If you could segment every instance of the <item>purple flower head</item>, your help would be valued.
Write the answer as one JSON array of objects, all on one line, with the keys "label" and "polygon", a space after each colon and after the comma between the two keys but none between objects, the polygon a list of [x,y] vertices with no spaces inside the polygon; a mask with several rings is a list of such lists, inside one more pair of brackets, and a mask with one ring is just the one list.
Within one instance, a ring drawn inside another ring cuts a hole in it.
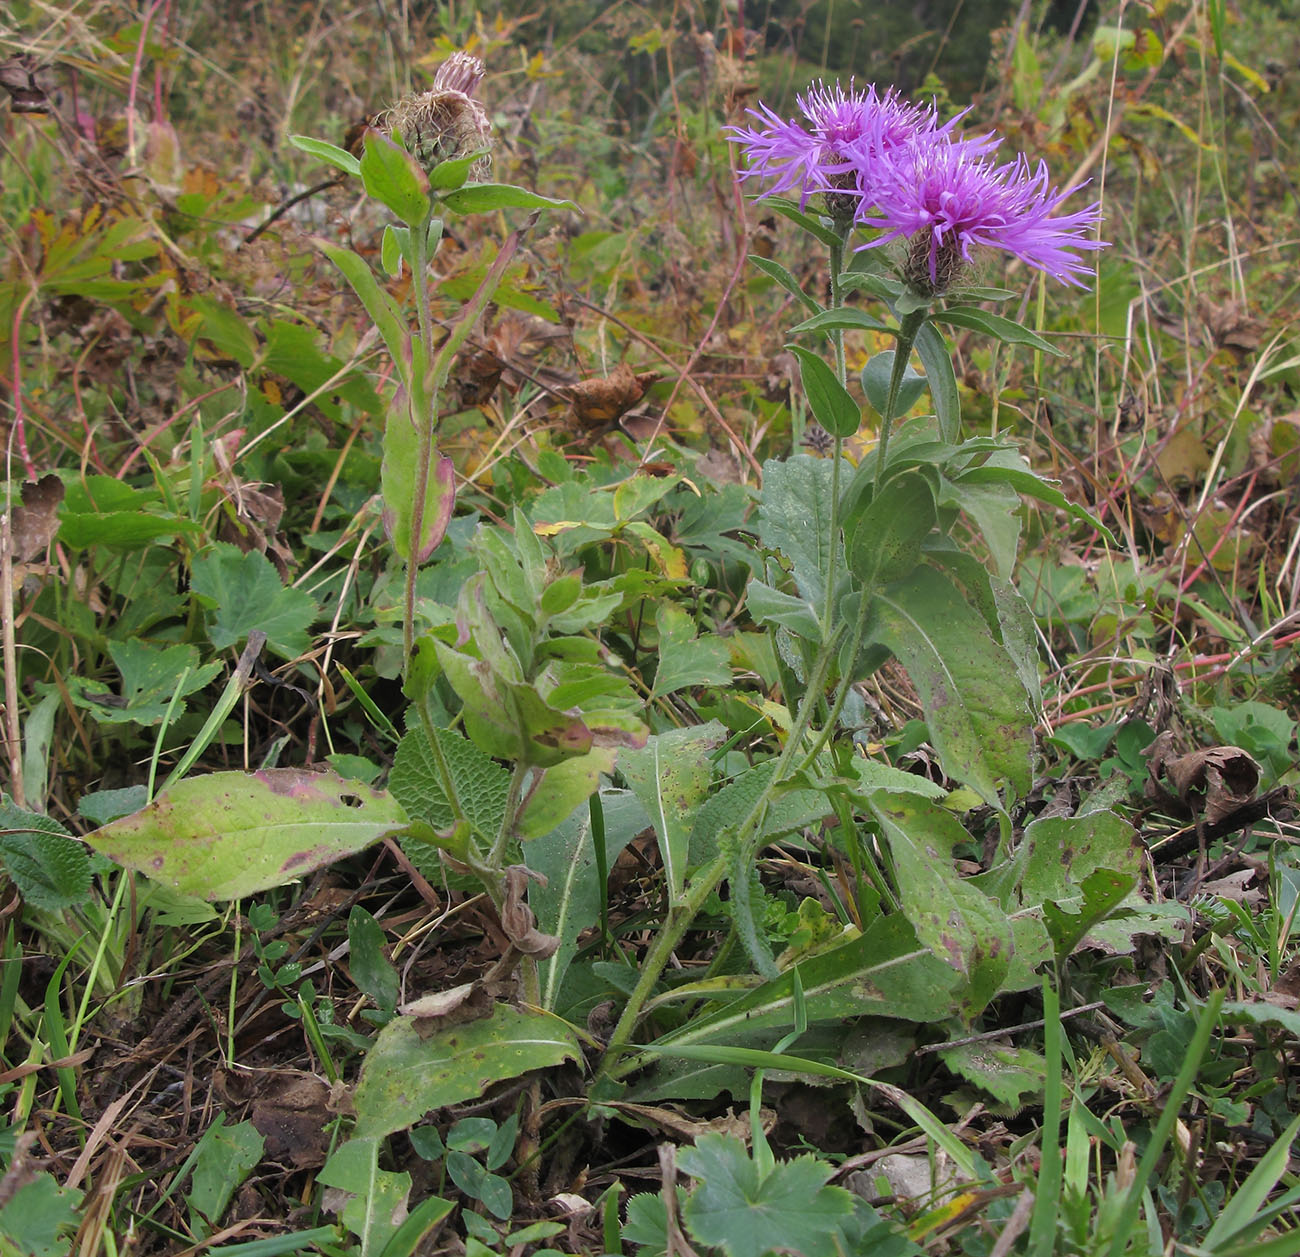
[{"label": "purple flower head", "polygon": [[873,194],[875,213],[860,216],[861,225],[882,229],[883,234],[863,247],[873,247],[904,236],[912,242],[904,275],[916,290],[932,295],[944,292],[971,256],[972,245],[999,248],[1066,283],[1082,287],[1090,268],[1074,250],[1096,250],[1106,244],[1089,236],[1101,218],[1099,202],[1067,214],[1052,215],[1069,194],[1051,187],[1045,162],[1032,169],[1024,155],[998,166],[962,144],[913,145],[906,159],[885,166]]},{"label": "purple flower head", "polygon": [[[901,99],[893,88],[880,97],[872,84],[865,91],[817,82],[796,99],[805,121],[784,121],[764,104],[748,113],[762,125],[755,128],[729,127],[730,137],[742,145],[748,167],[740,176],[771,181],[763,196],[784,193],[798,187],[801,210],[814,192],[848,195],[858,201],[873,196],[878,169],[915,145],[948,142],[948,134],[959,119],[938,127],[935,108],[918,106]],[[987,141],[974,141],[984,149]]]}]

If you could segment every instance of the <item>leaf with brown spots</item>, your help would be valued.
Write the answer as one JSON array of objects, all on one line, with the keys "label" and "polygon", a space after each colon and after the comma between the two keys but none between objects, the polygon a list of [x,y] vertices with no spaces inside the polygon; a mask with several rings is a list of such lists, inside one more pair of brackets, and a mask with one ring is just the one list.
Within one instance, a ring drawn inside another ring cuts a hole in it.
[{"label": "leaf with brown spots", "polygon": [[443,1029],[428,1037],[421,1034],[415,1017],[397,1017],[381,1030],[365,1059],[354,1097],[358,1121],[353,1137],[377,1137],[403,1130],[419,1122],[426,1112],[477,1097],[494,1083],[540,1069],[554,1068],[566,1060],[580,1060],[579,1044],[573,1027],[554,1015],[499,1004],[490,1018]]},{"label": "leaf with brown spots", "polygon": [[250,773],[220,772],[181,781],[140,811],[107,824],[86,837],[87,844],[111,858],[185,894],[216,900],[240,898],[294,881],[319,868],[361,850],[409,824],[406,814],[391,794],[335,775],[285,768]]}]

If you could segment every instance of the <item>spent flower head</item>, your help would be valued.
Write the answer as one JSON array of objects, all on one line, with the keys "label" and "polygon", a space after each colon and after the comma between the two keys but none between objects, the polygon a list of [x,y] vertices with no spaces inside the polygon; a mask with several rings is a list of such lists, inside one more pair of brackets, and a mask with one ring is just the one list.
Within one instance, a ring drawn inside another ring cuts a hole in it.
[{"label": "spent flower head", "polygon": [[[748,166],[739,177],[771,181],[763,196],[798,190],[801,210],[812,193],[828,193],[832,214],[847,208],[849,217],[874,198],[875,181],[881,170],[913,145],[946,142],[958,119],[939,127],[934,106],[924,107],[905,101],[893,88],[879,96],[873,84],[860,91],[851,84],[847,91],[839,84],[816,83],[796,98],[804,121],[785,121],[763,103],[748,113],[760,126],[728,128],[729,137],[741,145]],[[987,149],[989,140],[970,142]]]},{"label": "spent flower head", "polygon": [[[439,164],[489,147],[491,143],[491,124],[475,93],[486,72],[480,59],[466,52],[456,52],[438,67],[431,90],[403,97],[375,122],[390,134],[399,134],[408,150],[428,172]],[[470,181],[484,181],[490,173],[491,157],[485,154],[470,170]]]},{"label": "spent flower head", "polygon": [[883,169],[873,193],[874,211],[859,215],[861,225],[882,229],[882,234],[862,247],[874,247],[902,237],[910,242],[903,275],[915,291],[932,296],[946,291],[970,260],[973,246],[998,248],[1070,285],[1082,286],[1090,268],[1075,250],[1096,250],[1106,245],[1091,236],[1101,217],[1099,202],[1068,213],[1056,212],[1070,194],[1052,187],[1045,162],[1032,167],[1024,155],[999,165],[960,143],[914,145],[903,160],[896,160]]}]

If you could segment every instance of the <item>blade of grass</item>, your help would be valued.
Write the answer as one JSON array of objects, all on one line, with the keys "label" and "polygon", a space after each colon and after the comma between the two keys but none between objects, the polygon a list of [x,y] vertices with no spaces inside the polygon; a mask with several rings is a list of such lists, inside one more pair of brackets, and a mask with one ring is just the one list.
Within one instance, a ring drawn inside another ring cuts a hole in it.
[{"label": "blade of grass", "polygon": [[1111,1243],[1107,1251],[1107,1257],[1119,1257],[1128,1244],[1130,1236],[1136,1224],[1144,1193],[1174,1129],[1181,1107],[1195,1080],[1225,997],[1225,990],[1221,988],[1213,992],[1206,1002],[1182,1066],[1164,1103],[1159,1119],[1141,1159],[1121,1211]]},{"label": "blade of grass", "polygon": [[1059,1147],[1061,1115],[1061,1031],[1059,995],[1049,976],[1043,983],[1044,1048],[1045,1066],[1044,1111],[1040,1140],[1040,1169],[1030,1227],[1028,1251],[1031,1257],[1048,1257],[1053,1252],[1062,1183],[1063,1165]]}]

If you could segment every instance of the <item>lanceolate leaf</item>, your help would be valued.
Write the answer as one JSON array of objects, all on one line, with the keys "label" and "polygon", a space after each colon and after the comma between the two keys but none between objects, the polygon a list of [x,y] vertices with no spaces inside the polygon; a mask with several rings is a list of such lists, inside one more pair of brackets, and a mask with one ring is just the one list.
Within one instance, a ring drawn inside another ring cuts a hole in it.
[{"label": "lanceolate leaf", "polygon": [[684,886],[689,839],[698,806],[708,792],[712,776],[710,753],[725,739],[726,733],[721,723],[713,721],[706,725],[673,730],[651,737],[644,749],[624,752],[620,759],[620,771],[654,824],[672,900],[676,901]]},{"label": "lanceolate leaf", "polygon": [[792,565],[794,580],[800,596],[815,606],[821,606],[830,552],[830,517],[832,501],[832,467],[830,459],[817,459],[800,455],[783,461],[769,460],[764,464],[762,498],[759,517],[759,537],[763,545],[781,551]]},{"label": "lanceolate leaf", "polygon": [[317,248],[331,259],[351,285],[380,333],[390,354],[401,371],[409,368],[404,350],[409,337],[409,330],[395,301],[380,285],[366,260],[350,249],[317,237],[314,241]]},{"label": "lanceolate leaf", "polygon": [[573,202],[545,197],[517,186],[487,183],[473,183],[443,194],[442,203],[455,212],[463,214],[482,213],[504,208],[542,209],[547,208],[578,208]]},{"label": "lanceolate leaf", "polygon": [[861,422],[861,412],[857,403],[836,376],[832,368],[816,354],[800,345],[786,346],[799,358],[802,384],[814,417],[832,436],[846,438],[856,434]]},{"label": "lanceolate leaf", "polygon": [[792,328],[791,332],[796,334],[810,331],[861,330],[896,332],[896,328],[889,327],[877,318],[858,309],[841,307],[819,313]]},{"label": "lanceolate leaf", "polygon": [[[590,810],[582,807],[549,833],[528,843],[523,853],[530,869],[546,878],[545,886],[537,882],[529,887],[529,903],[535,913],[539,930],[561,940],[555,954],[539,964],[542,1008],[555,1011],[565,975],[577,949],[578,935],[598,920],[601,898]],[[650,825],[644,808],[630,791],[608,790],[601,793],[607,870],[629,841]]]},{"label": "lanceolate leaf", "polygon": [[1006,344],[1026,344],[1038,350],[1060,356],[1062,351],[1030,330],[1007,318],[987,312],[972,306],[959,306],[933,312],[931,318],[936,322],[978,330]]},{"label": "lanceolate leaf", "polygon": [[921,327],[916,336],[914,348],[923,365],[943,440],[956,443],[960,432],[960,399],[949,349],[944,339],[933,326],[927,323]]},{"label": "lanceolate leaf", "polygon": [[325,162],[346,173],[356,176],[360,174],[360,161],[346,150],[322,140],[300,135],[289,136],[289,142],[295,147]]},{"label": "lanceolate leaf", "polygon": [[[837,948],[801,961],[798,966],[808,1021],[841,1019],[871,1013],[919,1022],[940,1021],[960,1008],[962,983],[956,971],[919,942],[911,925],[900,913],[879,918],[858,937]],[[790,1027],[793,1023],[796,1000],[789,972],[712,1011],[706,1010],[658,1041],[664,1044],[729,1044],[738,1033],[770,1027]]]},{"label": "lanceolate leaf", "polygon": [[988,464],[971,468],[955,478],[955,483],[1003,483],[1009,485],[1022,495],[1036,499],[1063,511],[1072,518],[1098,531],[1111,546],[1119,544],[1106,526],[1096,519],[1085,509],[1072,502],[1053,484],[1025,468],[1015,468]]},{"label": "lanceolate leaf", "polygon": [[442,1027],[433,1019],[402,1016],[386,1024],[367,1054],[353,1100],[357,1114],[356,1137],[380,1136],[403,1130],[419,1122],[426,1112],[480,1096],[492,1083],[581,1058],[576,1033],[560,1018],[541,1012],[528,1012],[501,1003],[488,1018]]},{"label": "lanceolate leaf", "polygon": [[842,242],[832,229],[817,218],[802,211],[797,203],[786,198],[777,196],[764,197],[763,204],[773,209],[784,217],[798,225],[828,247],[839,247]]},{"label": "lanceolate leaf", "polygon": [[240,898],[296,880],[325,865],[368,846],[409,823],[403,809],[388,793],[329,774],[284,768],[250,773],[222,772],[184,780],[138,812],[88,834],[86,842],[112,859],[185,894],[216,900]]},{"label": "lanceolate leaf", "polygon": [[968,604],[948,578],[936,570],[920,566],[906,579],[876,594],[868,637],[892,650],[905,667],[920,697],[928,728],[946,774],[974,788],[989,803],[999,806],[998,789],[1003,782],[1022,795],[1029,789],[1032,747],[1030,707],[1011,661],[978,612]]},{"label": "lanceolate leaf", "polygon": [[775,261],[756,255],[750,255],[749,261],[793,295],[812,313],[816,314],[821,308],[815,300],[802,290],[798,282],[788,269]]},{"label": "lanceolate leaf", "polygon": [[932,802],[915,795],[881,791],[868,800],[885,833],[897,872],[903,909],[916,930],[918,939],[965,978],[970,987],[962,1008],[968,1019],[978,1013],[998,992],[1010,965],[1013,938],[1002,907],[973,885],[958,876],[953,861],[954,848],[970,838],[956,817]]}]

